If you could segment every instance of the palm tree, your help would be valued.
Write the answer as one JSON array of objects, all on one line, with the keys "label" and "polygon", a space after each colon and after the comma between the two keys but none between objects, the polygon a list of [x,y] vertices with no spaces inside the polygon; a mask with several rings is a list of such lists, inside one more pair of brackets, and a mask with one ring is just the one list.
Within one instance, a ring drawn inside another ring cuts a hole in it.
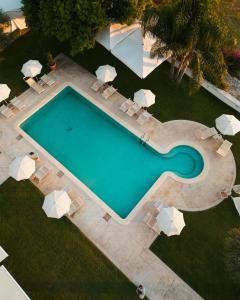
[{"label": "palm tree", "polygon": [[158,57],[163,55],[170,51],[172,52],[170,77],[178,83],[180,83],[188,67],[192,69],[194,87],[198,88],[204,77],[216,84],[221,87],[225,87],[224,82],[224,78],[227,70],[222,51],[223,47],[227,44],[229,45],[233,43],[229,28],[225,23],[223,18],[219,15],[219,0],[174,0],[168,1],[164,4],[157,7],[146,10],[142,22],[144,34],[149,34],[157,39],[151,50],[152,57]]}]

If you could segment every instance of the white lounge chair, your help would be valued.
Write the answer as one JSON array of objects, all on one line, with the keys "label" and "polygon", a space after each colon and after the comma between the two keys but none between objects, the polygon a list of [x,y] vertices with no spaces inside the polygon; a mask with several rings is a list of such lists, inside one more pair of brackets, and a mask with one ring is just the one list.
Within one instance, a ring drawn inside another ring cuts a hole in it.
[{"label": "white lounge chair", "polygon": [[50,87],[55,84],[55,81],[50,77],[48,75],[44,74],[41,78],[42,81]]},{"label": "white lounge chair", "polygon": [[0,108],[0,112],[5,118],[9,118],[13,116],[14,116],[14,114],[10,108],[3,104]]},{"label": "white lounge chair", "polygon": [[233,191],[238,194],[240,195],[240,185],[238,184],[239,185],[234,185],[233,187]]},{"label": "white lounge chair", "polygon": [[126,113],[131,117],[138,113],[141,109],[141,107],[136,103],[135,103],[131,106],[130,106]]},{"label": "white lounge chair", "polygon": [[130,99],[128,99],[122,103],[120,107],[120,110],[124,112],[126,112],[130,107],[130,106],[134,104],[134,102]]},{"label": "white lounge chair", "polygon": [[45,166],[42,166],[33,174],[32,179],[38,182],[38,183],[40,182],[49,175],[50,170],[49,168]]},{"label": "white lounge chair", "polygon": [[227,140],[224,140],[224,141],[221,145],[217,150],[216,152],[223,157],[225,157],[229,152],[231,148],[232,144],[232,143]]},{"label": "white lounge chair", "polygon": [[68,217],[72,217],[81,209],[84,204],[83,200],[79,198],[72,200],[72,202],[70,208],[70,209],[67,215]]},{"label": "white lounge chair", "polygon": [[102,81],[99,80],[95,81],[91,87],[91,89],[95,91],[95,92],[99,91],[100,88],[104,86],[102,85],[106,84]]},{"label": "white lounge chair", "polygon": [[157,221],[156,217],[152,215],[152,214],[148,212],[144,218],[144,223],[151,229],[155,232],[155,233],[160,234],[161,231],[157,223]]},{"label": "white lounge chair", "polygon": [[45,91],[45,88],[39,84],[32,78],[26,78],[24,77],[23,79],[28,85],[30,87],[39,94],[40,94]]},{"label": "white lounge chair", "polygon": [[107,99],[114,94],[117,90],[118,89],[116,89],[112,86],[110,86],[105,89],[104,90],[101,95],[102,95],[104,99]]},{"label": "white lounge chair", "polygon": [[201,140],[205,140],[211,137],[212,137],[218,133],[216,129],[213,127],[211,128],[207,128],[199,130],[197,130],[196,134],[198,138],[203,139]]},{"label": "white lounge chair", "polygon": [[138,117],[136,121],[137,121],[138,124],[143,125],[149,121],[152,115],[146,111],[143,111]]},{"label": "white lounge chair", "polygon": [[25,104],[16,97],[14,97],[10,102],[13,106],[15,108],[19,110],[21,110],[25,108]]}]

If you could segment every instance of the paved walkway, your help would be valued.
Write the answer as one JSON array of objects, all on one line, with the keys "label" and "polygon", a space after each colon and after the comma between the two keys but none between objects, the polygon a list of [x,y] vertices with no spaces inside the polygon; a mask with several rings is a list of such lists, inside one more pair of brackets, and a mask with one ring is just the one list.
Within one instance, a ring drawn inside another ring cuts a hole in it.
[{"label": "paved walkway", "polygon": [[[103,99],[99,93],[95,93],[89,88],[96,78],[81,67],[62,55],[58,56],[58,70],[50,75],[56,79],[56,85],[39,96],[29,89],[18,97],[28,106],[24,111],[17,114],[14,118],[7,120],[0,118],[0,158],[0,185],[8,176],[8,165],[13,158],[35,150],[33,146],[23,138],[19,139],[17,132],[13,125],[45,98],[50,95],[64,83],[71,82],[95,99],[104,107],[123,120],[129,128],[133,129],[139,137],[145,132],[151,132],[151,142],[166,148],[177,141],[185,142],[197,145],[208,159],[209,165],[208,172],[196,183],[178,182],[168,176],[161,183],[148,201],[159,199],[163,202],[187,210],[201,210],[215,205],[222,201],[218,194],[224,188],[231,189],[235,179],[236,168],[233,156],[231,152],[224,158],[218,157],[215,152],[217,145],[211,140],[203,142],[196,138],[195,131],[205,125],[189,121],[174,121],[162,123],[155,119],[143,127],[139,126],[134,118],[130,118],[119,110],[119,105],[126,99],[121,95],[117,93],[107,101]],[[85,203],[84,207],[75,215],[72,221],[128,278],[136,284],[143,283],[146,288],[148,298],[156,300],[167,299],[199,299],[200,297],[184,282],[158,258],[148,249],[156,237],[155,233],[144,224],[143,219],[146,212],[147,206],[141,207],[128,225],[121,224],[112,218],[107,223],[103,218],[105,211],[85,192],[66,175],[61,177],[57,176],[59,169],[40,152],[40,159],[37,167],[43,164],[49,164],[52,173],[37,187],[45,194],[53,190],[65,187],[66,185],[75,190]]]}]

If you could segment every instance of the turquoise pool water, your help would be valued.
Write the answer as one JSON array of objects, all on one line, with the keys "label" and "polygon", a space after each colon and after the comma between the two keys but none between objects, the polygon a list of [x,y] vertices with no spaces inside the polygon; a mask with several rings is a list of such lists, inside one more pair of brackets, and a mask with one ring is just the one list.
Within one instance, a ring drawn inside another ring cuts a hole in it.
[{"label": "turquoise pool water", "polygon": [[78,178],[122,218],[126,218],[131,211],[164,171],[170,171],[184,178],[192,178],[198,176],[203,168],[203,159],[199,152],[190,146],[179,146],[174,148],[167,154],[159,153],[149,146],[141,144],[138,138],[70,87],[66,87],[55,97],[25,121],[20,127],[41,146]]}]

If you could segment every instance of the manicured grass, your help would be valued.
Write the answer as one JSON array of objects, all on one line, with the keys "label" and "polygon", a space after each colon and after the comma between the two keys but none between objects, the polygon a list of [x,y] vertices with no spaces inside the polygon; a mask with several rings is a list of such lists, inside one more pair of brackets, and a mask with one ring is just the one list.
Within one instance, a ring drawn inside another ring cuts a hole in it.
[{"label": "manicured grass", "polygon": [[229,275],[225,269],[223,260],[224,256],[224,248],[223,243],[228,231],[232,228],[240,226],[239,216],[231,200],[229,198],[216,207],[207,211],[194,213],[185,212],[184,215],[186,226],[180,236],[167,237],[163,234],[152,245],[151,250],[158,256],[171,268],[178,274],[205,299],[223,300],[238,299],[240,292],[240,287],[236,285],[230,280]]},{"label": "manicured grass", "polygon": [[0,245],[7,250],[9,257],[4,261],[4,265],[19,283],[31,299],[44,300],[51,299],[62,300],[70,299],[74,300],[79,299],[85,300],[102,299],[107,300],[137,299],[134,285],[128,281],[120,271],[92,245],[74,225],[64,217],[60,220],[47,218],[41,207],[43,202],[43,196],[37,188],[32,185],[29,181],[17,182],[12,179],[8,179],[0,188]]},{"label": "manicured grass", "polygon": [[[159,237],[151,249],[160,257],[188,283],[206,299],[235,299],[239,292],[224,269],[223,256],[223,242],[228,230],[234,227],[240,226],[240,222],[233,207],[232,203],[229,199],[217,207],[208,211],[193,213],[185,213],[187,225],[181,236],[169,238]],[[177,87],[168,78],[169,67],[168,63],[164,63],[144,80],[139,78],[101,46],[97,44],[95,48],[75,57],[74,60],[91,72],[95,71],[99,65],[108,63],[116,67],[118,75],[113,84],[125,97],[132,97],[134,92],[141,88],[150,88],[157,96],[156,104],[149,109],[158,120],[165,121],[176,119],[187,119],[197,121],[213,127],[215,118],[224,113],[233,115],[240,118],[238,113],[202,89],[191,97],[187,91],[188,80],[185,78],[181,86]],[[29,33],[17,41],[3,53],[3,60],[0,64],[0,82],[7,82],[13,90],[12,96],[20,93],[26,88],[21,78],[21,65],[29,58],[38,59],[45,64],[45,53],[50,49],[55,53],[64,52],[68,54],[67,47],[52,40],[44,40]],[[236,160],[237,170],[240,170],[240,133],[234,137],[226,137],[234,144],[232,148]],[[240,172],[237,172],[237,180],[240,181]]]}]

